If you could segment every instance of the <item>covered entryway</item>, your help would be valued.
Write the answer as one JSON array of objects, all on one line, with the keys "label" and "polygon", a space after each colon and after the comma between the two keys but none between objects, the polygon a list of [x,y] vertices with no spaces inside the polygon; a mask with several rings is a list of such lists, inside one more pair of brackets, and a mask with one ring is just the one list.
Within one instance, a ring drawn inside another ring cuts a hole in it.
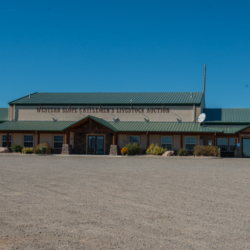
[{"label": "covered entryway", "polygon": [[87,153],[89,154],[93,154],[100,155],[104,154],[104,136],[98,135],[89,135],[88,138],[88,148]]}]

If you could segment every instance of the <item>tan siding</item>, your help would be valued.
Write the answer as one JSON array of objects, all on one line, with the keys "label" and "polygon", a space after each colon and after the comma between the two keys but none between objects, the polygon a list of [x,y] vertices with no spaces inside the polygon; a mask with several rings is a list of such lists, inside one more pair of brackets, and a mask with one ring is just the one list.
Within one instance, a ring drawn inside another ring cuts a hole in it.
[{"label": "tan siding", "polygon": [[9,106],[9,121],[12,121],[13,119],[13,106]]},{"label": "tan siding", "polygon": [[160,142],[161,138],[160,135],[149,135],[149,142],[150,146],[152,143],[156,144],[157,143],[160,147],[161,143],[161,140]]},{"label": "tan siding", "polygon": [[180,148],[180,135],[174,135],[173,138],[173,150],[179,150]]},{"label": "tan siding", "polygon": [[16,144],[21,144],[19,145],[23,146],[23,134],[21,133],[16,133],[12,135],[12,140],[13,142],[11,143]]},{"label": "tan siding", "polygon": [[[92,113],[94,112],[82,113],[79,112],[75,113],[62,113],[62,109],[59,113],[41,112],[37,112],[37,106],[16,106],[16,119],[20,121],[52,121],[55,119],[59,121],[77,121],[87,116],[88,115],[92,115],[99,118],[102,118],[108,121],[113,121],[113,119],[116,115],[121,121],[145,121],[145,118],[151,121],[176,121],[180,120],[185,121],[193,121],[193,106],[174,106],[164,107],[169,109],[169,113],[158,113],[158,108],[159,110],[163,107],[161,106],[154,107],[150,106],[146,106],[144,107],[143,113],[138,113],[140,112],[134,113],[117,113],[117,109],[125,107],[106,107],[111,109],[114,108],[114,113],[111,112],[107,113]],[[156,111],[152,113],[151,112],[147,113],[147,108],[154,108]],[[49,108],[58,108],[57,106],[53,106]],[[84,108],[79,106],[77,109]],[[133,108],[142,108],[142,107],[135,107]]]},{"label": "tan siding", "polygon": [[144,151],[145,150],[147,149],[147,135],[141,135],[140,138],[140,143]]},{"label": "tan siding", "polygon": [[120,149],[121,149],[127,145],[128,143],[128,136],[125,134],[119,134],[118,137],[118,144]]},{"label": "tan siding", "polygon": [[48,143],[49,145],[49,146],[53,148],[53,135],[51,134],[40,134],[40,143]]},{"label": "tan siding", "polygon": [[[195,113],[196,113],[195,116],[196,114],[195,118],[198,119],[198,118],[201,113],[201,108],[200,107],[196,107],[195,110],[196,110]],[[196,121],[197,121],[197,120],[196,119]]]}]

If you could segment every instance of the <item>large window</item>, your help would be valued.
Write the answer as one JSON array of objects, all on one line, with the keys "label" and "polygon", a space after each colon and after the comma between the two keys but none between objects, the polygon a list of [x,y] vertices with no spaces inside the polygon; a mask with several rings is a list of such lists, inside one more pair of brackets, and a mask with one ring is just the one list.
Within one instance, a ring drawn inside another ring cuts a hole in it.
[{"label": "large window", "polygon": [[163,148],[167,148],[168,150],[172,150],[172,137],[167,137],[163,136],[165,137],[161,137],[161,145]]},{"label": "large window", "polygon": [[230,146],[229,150],[233,152],[235,151],[236,143],[236,139],[234,138],[230,138],[229,143],[230,141],[230,145],[229,148]]},{"label": "large window", "polygon": [[196,137],[185,137],[185,148],[189,151],[193,151],[195,146],[196,146]]},{"label": "large window", "polygon": [[140,136],[129,136],[129,143],[136,143],[140,144]]},{"label": "large window", "polygon": [[[2,135],[2,147],[6,147],[7,145],[7,135]],[[12,135],[9,135],[9,147],[11,147],[12,137]]]},{"label": "large window", "polygon": [[33,147],[33,135],[24,135],[24,147]]},{"label": "large window", "polygon": [[60,135],[56,135],[55,137],[54,135],[54,149],[61,149],[64,142],[64,137]]},{"label": "large window", "polygon": [[218,148],[220,148],[221,151],[228,151],[228,138],[218,138],[217,140],[217,144]]}]

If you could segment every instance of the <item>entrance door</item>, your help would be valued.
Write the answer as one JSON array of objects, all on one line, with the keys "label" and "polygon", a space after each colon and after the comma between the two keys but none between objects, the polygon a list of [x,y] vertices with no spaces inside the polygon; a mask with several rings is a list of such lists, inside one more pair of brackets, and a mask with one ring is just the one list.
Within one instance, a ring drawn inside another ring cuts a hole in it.
[{"label": "entrance door", "polygon": [[104,154],[104,136],[94,136],[90,135],[89,137],[88,135],[88,154]]},{"label": "entrance door", "polygon": [[242,141],[243,146],[242,144],[243,148],[243,157],[250,157],[250,139],[242,139],[243,143]]}]

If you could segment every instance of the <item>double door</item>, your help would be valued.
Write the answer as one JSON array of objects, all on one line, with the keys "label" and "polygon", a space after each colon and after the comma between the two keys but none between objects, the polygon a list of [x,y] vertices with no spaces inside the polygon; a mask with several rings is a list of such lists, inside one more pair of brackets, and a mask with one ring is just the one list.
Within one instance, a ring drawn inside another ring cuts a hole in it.
[{"label": "double door", "polygon": [[88,154],[94,154],[99,155],[104,154],[104,136],[102,136],[96,135],[98,136],[93,135],[89,135],[88,138]]}]

